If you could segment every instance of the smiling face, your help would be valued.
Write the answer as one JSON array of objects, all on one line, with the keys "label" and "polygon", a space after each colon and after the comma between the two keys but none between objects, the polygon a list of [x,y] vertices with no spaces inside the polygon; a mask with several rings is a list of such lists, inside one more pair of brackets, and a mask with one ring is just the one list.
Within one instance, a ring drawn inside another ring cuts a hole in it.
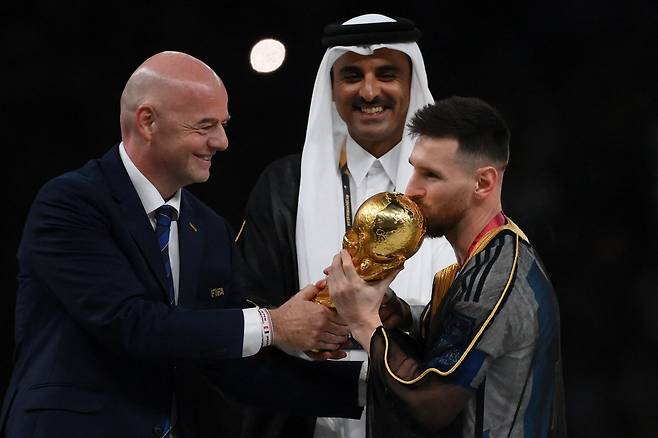
[{"label": "smiling face", "polygon": [[216,152],[225,150],[228,146],[228,140],[224,128],[229,119],[227,92],[221,80],[211,68],[196,58],[180,52],[161,52],[148,59],[135,71],[126,84],[121,99],[121,112],[120,116],[122,141],[129,156],[138,169],[158,190],[164,199],[169,199],[180,188],[193,183],[205,182],[209,177],[211,159]]},{"label": "smiling face", "polygon": [[224,129],[229,117],[228,110],[228,96],[222,84],[220,82],[213,84],[189,84],[175,91],[173,96],[163,103],[164,108],[161,112],[156,105],[156,126],[151,141],[152,161],[165,186],[177,189],[193,183],[207,182],[210,174],[211,159],[216,152],[225,150],[228,146],[228,140]]},{"label": "smiling face", "polygon": [[362,147],[376,157],[383,155],[401,140],[404,130],[409,105],[411,77],[411,65],[407,55],[399,51],[383,48],[375,51],[372,55],[366,56],[348,52],[337,59],[332,68],[332,81],[333,99],[340,117],[344,120],[353,139]]}]

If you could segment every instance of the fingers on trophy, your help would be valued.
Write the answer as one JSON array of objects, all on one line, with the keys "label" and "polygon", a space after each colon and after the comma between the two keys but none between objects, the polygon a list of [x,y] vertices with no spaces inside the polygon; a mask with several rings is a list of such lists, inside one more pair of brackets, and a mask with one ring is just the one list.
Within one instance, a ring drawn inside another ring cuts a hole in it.
[{"label": "fingers on trophy", "polygon": [[[424,218],[417,204],[408,197],[401,193],[381,192],[370,197],[359,207],[355,215],[352,227],[346,230],[342,243],[343,248],[349,252],[358,275],[365,281],[373,281],[383,279],[390,271],[400,268],[406,260],[415,254],[422,244],[426,231]],[[335,309],[327,286],[315,296],[315,301],[328,307]]]}]

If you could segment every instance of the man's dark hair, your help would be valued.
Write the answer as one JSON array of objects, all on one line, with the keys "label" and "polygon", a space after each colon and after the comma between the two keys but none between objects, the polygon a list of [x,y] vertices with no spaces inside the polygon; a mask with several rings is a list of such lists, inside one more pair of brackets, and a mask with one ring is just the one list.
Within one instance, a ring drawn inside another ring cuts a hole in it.
[{"label": "man's dark hair", "polygon": [[434,138],[451,138],[457,140],[459,147],[459,152],[472,156],[489,158],[498,163],[507,164],[509,157],[509,149],[510,133],[506,123],[498,111],[490,105],[479,98],[452,96],[452,97],[435,102],[417,110],[408,125],[411,133],[414,137],[423,136]]}]

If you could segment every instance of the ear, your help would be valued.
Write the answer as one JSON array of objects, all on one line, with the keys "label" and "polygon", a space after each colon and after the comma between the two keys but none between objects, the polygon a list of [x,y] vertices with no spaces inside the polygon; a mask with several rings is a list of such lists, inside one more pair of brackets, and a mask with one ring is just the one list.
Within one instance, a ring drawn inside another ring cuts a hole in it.
[{"label": "ear", "polygon": [[145,140],[150,141],[156,128],[156,116],[155,111],[151,105],[145,104],[139,106],[135,112],[136,121],[136,126],[137,130],[140,134]]},{"label": "ear", "polygon": [[492,166],[487,166],[476,169],[476,184],[474,192],[475,196],[480,199],[483,199],[489,196],[496,188],[499,182],[500,174],[496,168]]}]

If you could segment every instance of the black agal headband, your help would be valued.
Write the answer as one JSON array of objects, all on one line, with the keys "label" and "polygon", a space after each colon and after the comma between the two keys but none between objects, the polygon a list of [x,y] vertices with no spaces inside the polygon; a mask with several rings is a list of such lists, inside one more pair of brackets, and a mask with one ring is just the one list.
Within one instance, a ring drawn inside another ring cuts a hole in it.
[{"label": "black agal headband", "polygon": [[395,22],[385,22],[354,24],[330,24],[326,26],[321,40],[322,44],[325,48],[336,46],[354,46],[387,43],[414,42],[419,40],[421,36],[421,32],[411,20],[400,17],[394,17]]}]

